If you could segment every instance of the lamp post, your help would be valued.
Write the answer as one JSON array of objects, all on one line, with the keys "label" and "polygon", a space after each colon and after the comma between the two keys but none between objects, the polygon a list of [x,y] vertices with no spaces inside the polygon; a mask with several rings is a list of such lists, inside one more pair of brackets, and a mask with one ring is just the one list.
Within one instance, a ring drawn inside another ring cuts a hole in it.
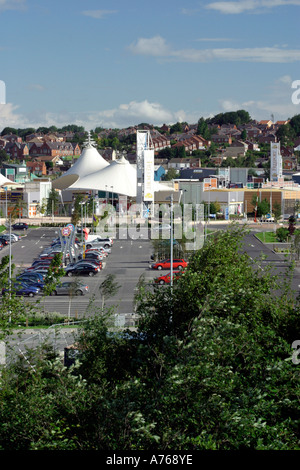
[{"label": "lamp post", "polygon": [[[9,220],[9,297],[11,300],[11,284],[12,284],[11,280],[12,276],[11,255],[11,215],[10,213]],[[11,322],[11,310],[9,313],[9,322]]]},{"label": "lamp post", "polygon": [[171,225],[170,232],[170,238],[171,236],[170,244],[171,242],[170,249],[170,274],[171,278],[170,280],[171,290],[173,286],[173,194],[171,194],[171,196],[166,198],[166,200],[170,200],[171,201],[170,208],[170,227]]},{"label": "lamp post", "polygon": [[85,202],[83,201],[80,202],[81,208],[81,234],[82,250],[82,260],[84,257],[84,250],[83,235],[84,231],[83,233],[83,205],[85,205]]}]

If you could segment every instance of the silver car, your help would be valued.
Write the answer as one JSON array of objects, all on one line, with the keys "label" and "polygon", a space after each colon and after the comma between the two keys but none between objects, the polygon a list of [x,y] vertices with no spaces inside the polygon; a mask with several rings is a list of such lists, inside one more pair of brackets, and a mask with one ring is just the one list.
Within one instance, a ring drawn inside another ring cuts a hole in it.
[{"label": "silver car", "polygon": [[55,296],[56,295],[68,295],[73,296],[84,295],[88,293],[89,291],[89,286],[85,284],[79,282],[73,281],[66,281],[68,282],[63,282],[56,286],[54,291],[52,291],[51,295]]},{"label": "silver car", "polygon": [[93,240],[86,243],[86,249],[102,247],[108,250],[108,252],[110,252],[112,244],[112,243],[110,238],[97,238]]}]

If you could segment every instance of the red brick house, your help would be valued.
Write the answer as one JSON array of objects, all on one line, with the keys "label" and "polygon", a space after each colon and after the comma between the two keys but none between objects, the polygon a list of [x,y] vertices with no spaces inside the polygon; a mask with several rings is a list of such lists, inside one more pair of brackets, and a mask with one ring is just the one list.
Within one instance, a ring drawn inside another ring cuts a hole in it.
[{"label": "red brick house", "polygon": [[26,166],[31,174],[35,174],[37,176],[43,176],[47,175],[47,170],[46,165],[44,161],[31,161],[33,162],[28,162],[27,161]]}]

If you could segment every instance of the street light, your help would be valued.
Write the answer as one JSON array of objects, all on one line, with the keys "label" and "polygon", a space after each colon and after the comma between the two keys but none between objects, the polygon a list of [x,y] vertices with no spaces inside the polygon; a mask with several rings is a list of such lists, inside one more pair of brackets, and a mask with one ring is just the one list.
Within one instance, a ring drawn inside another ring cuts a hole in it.
[{"label": "street light", "polygon": [[173,286],[173,194],[165,199],[171,201],[170,210],[171,227],[170,230],[171,239],[170,241],[171,245],[170,250],[171,255],[170,258],[170,274],[171,278],[170,280],[171,286],[171,290]]},{"label": "street light", "polygon": [[84,250],[83,235],[84,231],[83,233],[83,205],[85,205],[85,202],[83,201],[80,202],[81,210],[81,234],[82,250],[82,258],[84,258]]}]

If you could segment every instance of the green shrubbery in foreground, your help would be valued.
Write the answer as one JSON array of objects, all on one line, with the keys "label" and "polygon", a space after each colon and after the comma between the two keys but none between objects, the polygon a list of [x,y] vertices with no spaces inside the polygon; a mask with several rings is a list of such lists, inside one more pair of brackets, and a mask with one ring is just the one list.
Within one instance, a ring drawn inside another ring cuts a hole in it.
[{"label": "green shrubbery in foreground", "polygon": [[142,316],[137,333],[108,334],[104,316],[95,312],[94,318],[86,321],[84,329],[79,331],[77,338],[80,362],[67,370],[49,347],[28,354],[28,359],[34,368],[21,360],[12,367],[2,371],[0,394],[0,450],[162,450],[284,450],[299,449],[299,365],[293,364],[291,343],[300,338],[299,323],[299,304],[291,293],[287,282],[282,285],[281,296],[275,296],[277,281],[271,273],[256,271],[242,247],[243,232],[233,226],[228,232],[219,234],[192,257],[187,271],[173,287],[155,287],[140,283],[138,313]]}]

